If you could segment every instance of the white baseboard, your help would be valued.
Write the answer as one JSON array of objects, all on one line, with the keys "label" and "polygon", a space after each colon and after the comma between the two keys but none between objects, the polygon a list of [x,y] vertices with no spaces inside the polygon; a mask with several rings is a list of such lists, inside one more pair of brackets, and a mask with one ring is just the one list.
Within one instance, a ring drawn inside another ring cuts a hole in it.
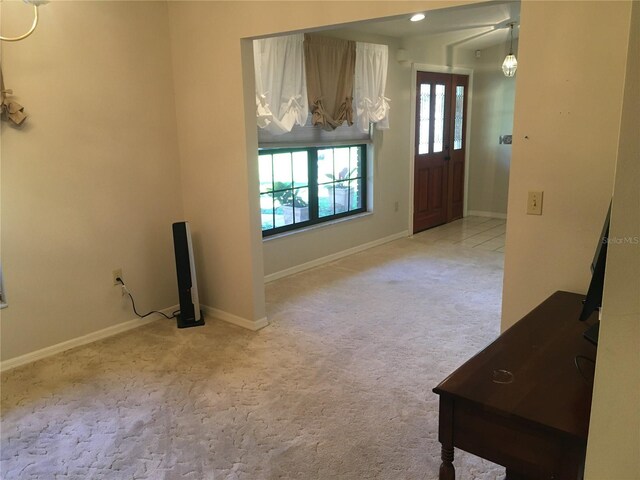
[{"label": "white baseboard", "polygon": [[266,317],[260,319],[256,321],[252,321],[235,315],[217,308],[207,306],[201,304],[201,308],[205,314],[232,324],[248,329],[252,331],[256,331],[267,326],[269,324]]},{"label": "white baseboard", "polygon": [[471,216],[488,217],[500,219],[506,219],[508,214],[504,213],[481,211],[470,210],[467,212],[467,216]]},{"label": "white baseboard", "polygon": [[308,269],[328,263],[353,254],[390,242],[401,238],[405,238],[409,236],[409,232],[406,230],[401,232],[351,248],[310,261],[281,271],[266,275],[264,279],[265,283],[268,283],[284,277],[298,273]]},{"label": "white baseboard", "polygon": [[[0,372],[4,372],[11,369],[60,353],[73,348],[91,343],[147,324],[159,319],[157,315],[150,318],[141,319],[137,318],[103,329],[63,342],[26,354],[0,362]],[[176,305],[160,310],[165,314],[170,315],[180,307]]]}]

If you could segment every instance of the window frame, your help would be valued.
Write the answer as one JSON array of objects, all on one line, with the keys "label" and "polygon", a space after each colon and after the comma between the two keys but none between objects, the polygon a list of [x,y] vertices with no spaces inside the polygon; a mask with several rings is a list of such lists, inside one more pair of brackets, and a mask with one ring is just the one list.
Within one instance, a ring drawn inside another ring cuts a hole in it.
[{"label": "window frame", "polygon": [[[367,202],[368,198],[368,143],[359,141],[354,143],[322,144],[299,146],[283,146],[279,147],[267,146],[261,146],[258,150],[258,156],[267,153],[273,155],[280,153],[290,153],[302,151],[307,151],[307,160],[308,186],[298,188],[308,188],[309,192],[308,201],[309,219],[302,222],[295,222],[291,224],[262,230],[263,239],[275,236],[279,234],[300,230],[313,226],[331,222],[368,212]],[[320,218],[318,189],[332,183],[343,183],[338,180],[318,183],[318,150],[359,147],[360,169],[360,175],[346,180],[347,181],[360,180],[360,189],[361,207],[359,208],[326,216]],[[293,184],[291,190],[297,189]],[[259,192],[260,197],[265,193]]]}]

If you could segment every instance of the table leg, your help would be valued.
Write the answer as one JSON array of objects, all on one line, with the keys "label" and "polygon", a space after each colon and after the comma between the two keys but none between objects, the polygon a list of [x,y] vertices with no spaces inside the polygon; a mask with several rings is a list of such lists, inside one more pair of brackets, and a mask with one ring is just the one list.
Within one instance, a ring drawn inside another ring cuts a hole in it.
[{"label": "table leg", "polygon": [[439,480],[455,480],[455,469],[453,465],[454,456],[453,427],[454,406],[453,401],[445,396],[441,396],[439,408],[439,440],[441,444],[441,458],[442,462],[439,471]]},{"label": "table leg", "polygon": [[448,447],[443,445],[441,451],[441,457],[442,461],[439,472],[439,480],[455,480],[455,469],[452,463],[454,459],[454,451],[453,447]]}]

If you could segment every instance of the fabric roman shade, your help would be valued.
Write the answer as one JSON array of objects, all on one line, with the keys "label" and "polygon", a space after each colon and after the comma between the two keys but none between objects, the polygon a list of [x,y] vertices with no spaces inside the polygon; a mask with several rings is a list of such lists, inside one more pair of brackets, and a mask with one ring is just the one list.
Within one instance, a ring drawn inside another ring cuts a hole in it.
[{"label": "fabric roman shade", "polygon": [[330,131],[311,125],[311,114],[307,119],[307,123],[303,126],[295,124],[291,132],[281,135],[275,135],[264,129],[258,128],[258,144],[260,148],[292,147],[305,146],[317,146],[342,145],[371,143],[371,136],[369,130],[363,132],[354,125],[350,127],[345,125]]},{"label": "fabric roman shade", "polygon": [[375,123],[378,129],[389,128],[390,101],[385,95],[386,81],[388,66],[388,47],[384,45],[356,42],[310,34],[298,34],[254,41],[254,60],[256,87],[256,108],[259,146],[267,148],[290,146],[311,146],[362,143],[371,143],[371,125]]},{"label": "fabric roman shade", "polygon": [[353,125],[353,111],[352,107],[356,54],[356,42],[309,34],[305,34],[304,39],[305,66],[306,70],[308,100],[312,116],[312,125],[321,127],[326,130],[333,130],[345,122],[349,125]]},{"label": "fabric roman shade", "polygon": [[388,115],[390,107],[389,99],[384,96],[385,92],[388,64],[388,47],[383,45],[357,42],[356,47],[355,79],[354,94],[356,121],[357,127],[363,132],[368,132],[370,123],[376,123],[378,129],[389,129],[389,121]]},{"label": "fabric roman shade", "polygon": [[303,46],[304,34],[297,34],[258,40],[254,40],[254,61],[256,88],[257,125],[274,135],[280,135],[291,131],[295,124],[304,125],[307,119],[308,113],[307,93]]}]

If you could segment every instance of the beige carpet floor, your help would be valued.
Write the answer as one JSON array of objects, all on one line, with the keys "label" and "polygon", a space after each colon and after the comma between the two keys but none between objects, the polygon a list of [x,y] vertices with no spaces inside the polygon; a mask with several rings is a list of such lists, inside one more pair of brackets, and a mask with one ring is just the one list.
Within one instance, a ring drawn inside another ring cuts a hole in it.
[{"label": "beige carpet floor", "polygon": [[[2,374],[0,474],[3,480],[50,479],[437,479],[441,446],[437,441],[438,402],[431,389],[468,358],[492,341],[499,333],[503,256],[495,241],[504,233],[503,221],[472,218],[406,239],[402,239],[266,285],[270,326],[254,333],[208,317],[206,326],[178,331],[173,321],[163,320]],[[456,450],[458,479],[502,479],[503,468]],[[488,242],[491,248],[476,248]]]}]

